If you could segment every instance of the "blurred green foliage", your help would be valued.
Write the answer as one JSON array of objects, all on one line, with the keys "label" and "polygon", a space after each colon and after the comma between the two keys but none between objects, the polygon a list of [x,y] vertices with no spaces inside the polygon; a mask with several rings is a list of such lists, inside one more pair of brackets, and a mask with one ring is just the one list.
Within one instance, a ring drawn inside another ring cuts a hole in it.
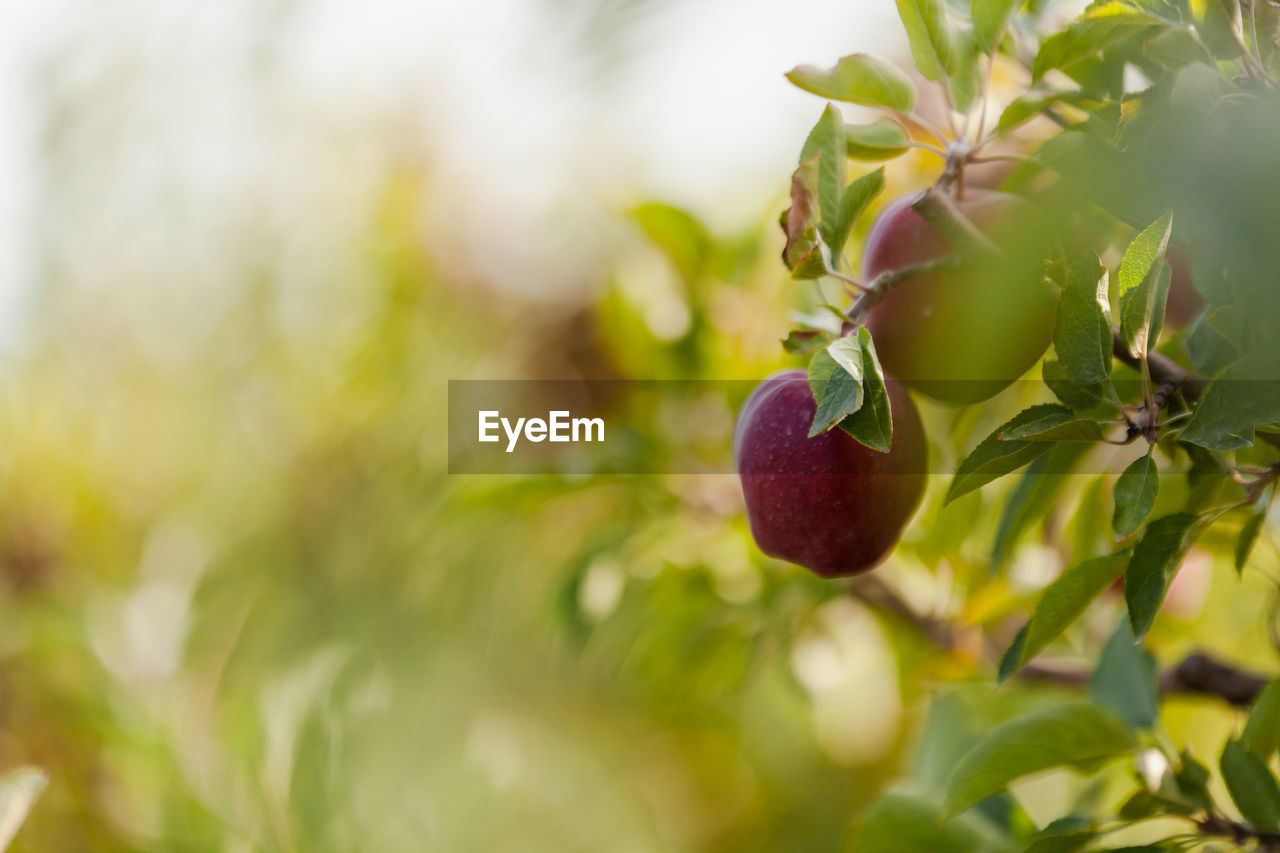
[{"label": "blurred green foliage", "polygon": [[[190,345],[177,369],[72,302],[75,321],[39,340],[6,377],[2,427],[7,450],[1,481],[5,625],[1,764],[44,767],[51,780],[16,849],[495,850],[839,847],[851,803],[865,801],[887,775],[892,749],[857,770],[832,761],[815,742],[809,700],[790,670],[791,638],[836,591],[751,553],[731,477],[509,479],[445,474],[445,380],[484,372],[483,355],[508,357],[512,376],[539,375],[538,352],[612,376],[756,376],[776,354],[756,333],[788,298],[757,233],[716,241],[677,209],[646,204],[633,217],[673,264],[672,282],[693,317],[676,340],[658,340],[619,286],[605,284],[599,301],[564,315],[537,303],[459,289],[423,249],[414,218],[429,184],[420,170],[388,162],[382,197],[358,242],[331,250],[359,269],[338,296],[354,316],[337,335],[300,338],[280,323],[270,279],[254,282],[213,333]],[[756,324],[750,336],[727,334],[710,315],[728,302]],[[656,421],[635,452],[661,452]],[[727,442],[732,415],[725,407],[718,442]]]},{"label": "blurred green foliage", "polygon": [[[338,336],[299,341],[282,330],[263,292],[248,296],[176,371],[90,317],[36,345],[5,380],[2,480],[4,645],[0,763],[44,767],[51,783],[19,839],[16,850],[843,849],[853,817],[905,767],[904,747],[938,784],[966,737],[914,733],[935,680],[975,673],[962,653],[940,658],[908,625],[879,621],[832,585],[759,555],[750,544],[731,476],[517,478],[445,474],[445,380],[486,373],[497,340],[511,375],[543,375],[534,354],[550,351],[608,377],[759,376],[781,363],[786,306],[805,307],[811,298],[778,271],[770,224],[726,240],[674,209],[646,204],[634,213],[638,235],[593,303],[568,311],[456,287],[423,250],[413,216],[429,184],[420,170],[389,164],[380,202],[360,241],[340,249],[365,265],[345,294],[359,319]],[[991,624],[1034,597],[1047,552],[1019,550],[1013,578],[1032,573],[1021,588],[988,575],[996,517],[981,493],[940,508],[946,478],[934,478],[927,502],[891,569],[923,600],[943,607],[949,589],[968,588],[966,620]],[[1257,584],[1214,584],[1201,638],[1238,651],[1263,648]],[[654,335],[631,278],[656,258],[691,317],[681,336]],[[960,447],[1000,415],[926,408],[933,436],[952,435]],[[957,706],[1003,717],[1035,700],[1038,691],[1006,689],[996,706],[984,687]],[[1170,715],[1198,734],[1231,726],[1230,714],[1192,704]],[[662,420],[653,412],[635,452],[661,452]],[[931,725],[976,731],[935,707]],[[1066,490],[1089,490],[1094,479],[1079,477]]]},{"label": "blurred green foliage", "polygon": [[[802,362],[781,348],[790,312],[817,310],[816,284],[787,281],[774,209],[737,233],[720,233],[689,211],[652,201],[617,214],[625,230],[591,289],[556,301],[518,294],[456,261],[446,244],[422,235],[421,209],[436,191],[431,164],[385,152],[371,163],[375,200],[342,241],[283,247],[255,220],[226,238],[238,269],[230,290],[121,298],[136,282],[94,272],[105,247],[50,239],[45,293],[25,349],[5,367],[0,417],[0,771],[35,765],[50,782],[14,845],[18,851],[496,851],[837,851],[855,844],[854,821],[887,789],[901,784],[938,798],[965,750],[995,726],[1065,694],[1015,683],[996,691],[986,651],[964,645],[940,653],[913,627],[855,602],[844,588],[760,555],[750,543],[734,478],[722,475],[510,477],[447,474],[447,380],[460,378],[753,379]],[[1014,478],[943,505],[948,478],[932,476],[925,502],[885,572],[919,608],[1007,639],[1059,571],[1112,546],[1108,474]],[[1153,626],[1150,644],[1165,660],[1202,645],[1260,667],[1274,658],[1268,635],[1278,554],[1264,536],[1251,571],[1235,579],[1230,524],[1207,533],[1196,554],[1206,587]],[[970,849],[983,849],[997,823],[1027,839],[1067,809],[1118,801],[1133,788],[1133,766],[1114,766],[1095,783],[1059,771],[992,798],[961,820]],[[952,470],[967,448],[1036,398],[1039,389],[1016,387],[986,407],[958,410],[922,404],[936,471]],[[671,423],[704,425],[708,445],[729,445],[733,400],[711,398],[672,412],[618,400],[637,439],[626,452],[661,456]],[[1162,707],[1162,730],[1206,761],[1243,718],[1218,703],[1177,699]],[[1056,655],[1077,661],[1113,636],[1123,598],[1106,594],[1052,645]],[[927,831],[919,801],[898,794],[874,805],[908,830]],[[1154,512],[1168,512],[1189,500],[1184,477],[1165,477]],[[918,159],[888,174],[892,196],[923,181]],[[288,250],[310,258],[292,281],[273,263]],[[54,217],[99,199],[88,191],[53,204]],[[197,263],[164,274],[199,276]]]}]

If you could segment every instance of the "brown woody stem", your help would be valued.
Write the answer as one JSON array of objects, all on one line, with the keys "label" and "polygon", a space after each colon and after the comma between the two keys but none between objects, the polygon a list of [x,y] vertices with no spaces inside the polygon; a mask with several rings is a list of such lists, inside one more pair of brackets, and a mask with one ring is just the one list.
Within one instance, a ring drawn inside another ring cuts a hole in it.
[{"label": "brown woody stem", "polygon": [[[1200,396],[1207,384],[1207,380],[1188,370],[1167,357],[1157,352],[1152,351],[1147,353],[1147,363],[1152,381],[1159,386],[1169,386],[1171,390],[1180,390],[1187,401],[1193,401]],[[1130,353],[1117,328],[1113,327],[1113,352],[1118,361],[1141,371],[1142,360]]]},{"label": "brown woody stem", "polygon": [[1195,825],[1203,835],[1229,839],[1237,845],[1245,845],[1255,841],[1259,845],[1256,849],[1264,851],[1280,851],[1280,833],[1268,832],[1258,830],[1246,824],[1234,821],[1217,814],[1210,814],[1195,821]]},{"label": "brown woody stem", "polygon": [[[1215,697],[1235,707],[1247,707],[1255,701],[1268,682],[1266,676],[1239,668],[1203,652],[1194,652],[1159,674],[1157,684],[1160,695],[1197,695]],[[920,613],[883,581],[871,576],[862,576],[851,583],[850,595],[880,611],[908,623],[940,649],[950,651],[964,645],[963,638],[968,632],[949,620],[933,615]],[[1032,662],[1023,667],[1018,675],[1019,680],[1075,688],[1088,687],[1092,673],[1080,667],[1042,662]]]}]

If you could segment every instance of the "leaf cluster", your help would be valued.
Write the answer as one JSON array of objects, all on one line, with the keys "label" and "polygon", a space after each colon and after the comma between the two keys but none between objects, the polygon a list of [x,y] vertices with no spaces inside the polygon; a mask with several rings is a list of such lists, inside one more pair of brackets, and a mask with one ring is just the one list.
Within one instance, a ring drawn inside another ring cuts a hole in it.
[{"label": "leaf cluster", "polygon": [[[913,148],[931,149],[944,160],[937,187],[947,192],[996,139],[1024,150],[1005,186],[1037,197],[1062,223],[1062,244],[1043,263],[1058,289],[1052,354],[1041,366],[1045,395],[978,440],[959,460],[943,502],[952,503],[1018,471],[1024,473],[1007,495],[992,556],[995,571],[1026,528],[1061,492],[1063,475],[1122,446],[1135,450],[1090,492],[1111,528],[1044,589],[998,664],[998,681],[1006,683],[1053,646],[1107,589],[1122,583],[1126,616],[1096,652],[1087,702],[1056,704],[1001,726],[976,743],[955,768],[942,796],[897,791],[880,801],[860,822],[858,850],[1099,849],[1109,829],[1095,815],[1071,814],[1031,835],[1007,831],[994,843],[974,813],[1019,779],[1054,767],[1088,768],[1154,751],[1166,767],[1156,780],[1145,776],[1118,816],[1122,825],[1166,815],[1189,821],[1192,833],[1232,842],[1273,844],[1280,829],[1280,792],[1273,766],[1280,729],[1280,690],[1273,683],[1256,703],[1242,732],[1225,742],[1215,767],[1239,820],[1211,795],[1212,770],[1158,737],[1161,706],[1156,657],[1146,644],[1186,555],[1201,538],[1229,533],[1238,572],[1248,567],[1280,475],[1280,306],[1273,284],[1280,252],[1272,230],[1280,218],[1280,48],[1280,13],[1271,4],[1218,0],[1098,0],[1057,30],[1047,30],[1040,3],[972,0],[963,11],[940,0],[896,0],[915,66],[940,91],[951,136],[916,112],[922,98],[909,77],[889,62],[863,54],[848,55],[829,67],[799,66],[787,75],[796,86],[829,100],[871,109],[875,119],[854,125],[830,102],[805,143],[783,220],[786,265],[795,279],[841,281],[851,293],[852,308],[827,307],[842,321],[839,332],[805,329],[788,339],[791,352],[812,352],[808,376],[819,407],[812,434],[839,427],[874,449],[886,451],[892,422],[879,414],[885,380],[858,306],[888,284],[853,280],[843,254],[858,221],[885,186],[883,165],[849,181],[849,163],[889,161]],[[1179,332],[1166,319],[1178,272],[1170,257],[1194,246],[1188,274],[1205,306],[1189,331]],[[988,78],[995,65],[1025,68],[1026,89],[1003,104],[992,103]]]}]

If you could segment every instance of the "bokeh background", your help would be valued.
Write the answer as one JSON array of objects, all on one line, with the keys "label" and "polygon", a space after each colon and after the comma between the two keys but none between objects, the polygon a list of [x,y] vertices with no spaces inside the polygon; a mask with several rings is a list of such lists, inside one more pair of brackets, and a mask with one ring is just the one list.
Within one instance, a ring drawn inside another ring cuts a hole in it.
[{"label": "bokeh background", "polygon": [[[880,619],[842,592],[753,550],[733,477],[501,477],[446,474],[447,380],[472,378],[758,378],[788,363],[779,345],[791,311],[813,307],[813,292],[785,279],[776,220],[800,145],[823,105],[785,82],[787,68],[863,49],[898,58],[906,48],[891,2],[583,0],[120,2],[53,2],[10,8],[0,42],[0,770],[39,766],[50,781],[14,848],[33,851],[710,851],[843,849],[858,810],[905,773],[928,785],[939,758],[921,747],[938,722],[977,729],[1036,698],[1020,692],[993,706],[988,687],[950,687],[948,713],[930,723],[927,696],[976,676],[973,660],[937,654],[908,627]],[[940,513],[936,487],[888,572],[925,607],[946,608],[958,581],[988,567],[995,516],[977,494]],[[1168,641],[1263,655],[1265,583],[1220,586],[1218,569],[1202,620]],[[1011,547],[1012,580],[967,606],[975,622],[998,615],[1051,578],[1076,542]],[[635,454],[661,454],[673,424],[723,447],[733,428],[728,401],[710,397],[639,423]],[[1234,722],[1216,708],[1186,704],[1173,724],[1215,743]],[[961,446],[1001,414],[925,410]],[[925,153],[893,165],[886,199],[930,180]],[[1076,783],[1056,777],[1036,783],[1057,794]]]}]

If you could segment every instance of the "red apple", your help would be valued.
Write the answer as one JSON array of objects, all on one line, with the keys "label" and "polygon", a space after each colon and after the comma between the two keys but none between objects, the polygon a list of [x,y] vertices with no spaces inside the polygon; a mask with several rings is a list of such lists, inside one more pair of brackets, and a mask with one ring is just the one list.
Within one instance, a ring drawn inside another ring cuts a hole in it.
[{"label": "red apple", "polygon": [[822,577],[845,577],[876,567],[894,546],[922,496],[927,455],[923,430],[917,410],[904,389],[891,379],[887,383],[893,421],[893,438],[887,454],[867,448],[837,427],[813,438],[807,437],[816,407],[805,372],[792,369],[769,378],[753,391],[739,416],[734,440],[735,460],[740,475],[750,529],[758,546],[765,553],[806,567]]},{"label": "red apple", "polygon": [[[944,402],[966,404],[988,399],[1026,372],[1046,351],[1053,332],[1053,297],[1044,275],[1045,241],[1041,219],[1033,205],[1021,197],[983,189],[970,189],[954,206],[998,246],[1002,255],[959,265],[956,269],[913,277],[897,284],[870,313],[867,321],[884,369],[912,388]],[[867,238],[863,263],[863,278],[869,282],[882,273],[940,258],[954,251],[946,236],[912,208],[912,196],[893,202],[878,217]]]}]

